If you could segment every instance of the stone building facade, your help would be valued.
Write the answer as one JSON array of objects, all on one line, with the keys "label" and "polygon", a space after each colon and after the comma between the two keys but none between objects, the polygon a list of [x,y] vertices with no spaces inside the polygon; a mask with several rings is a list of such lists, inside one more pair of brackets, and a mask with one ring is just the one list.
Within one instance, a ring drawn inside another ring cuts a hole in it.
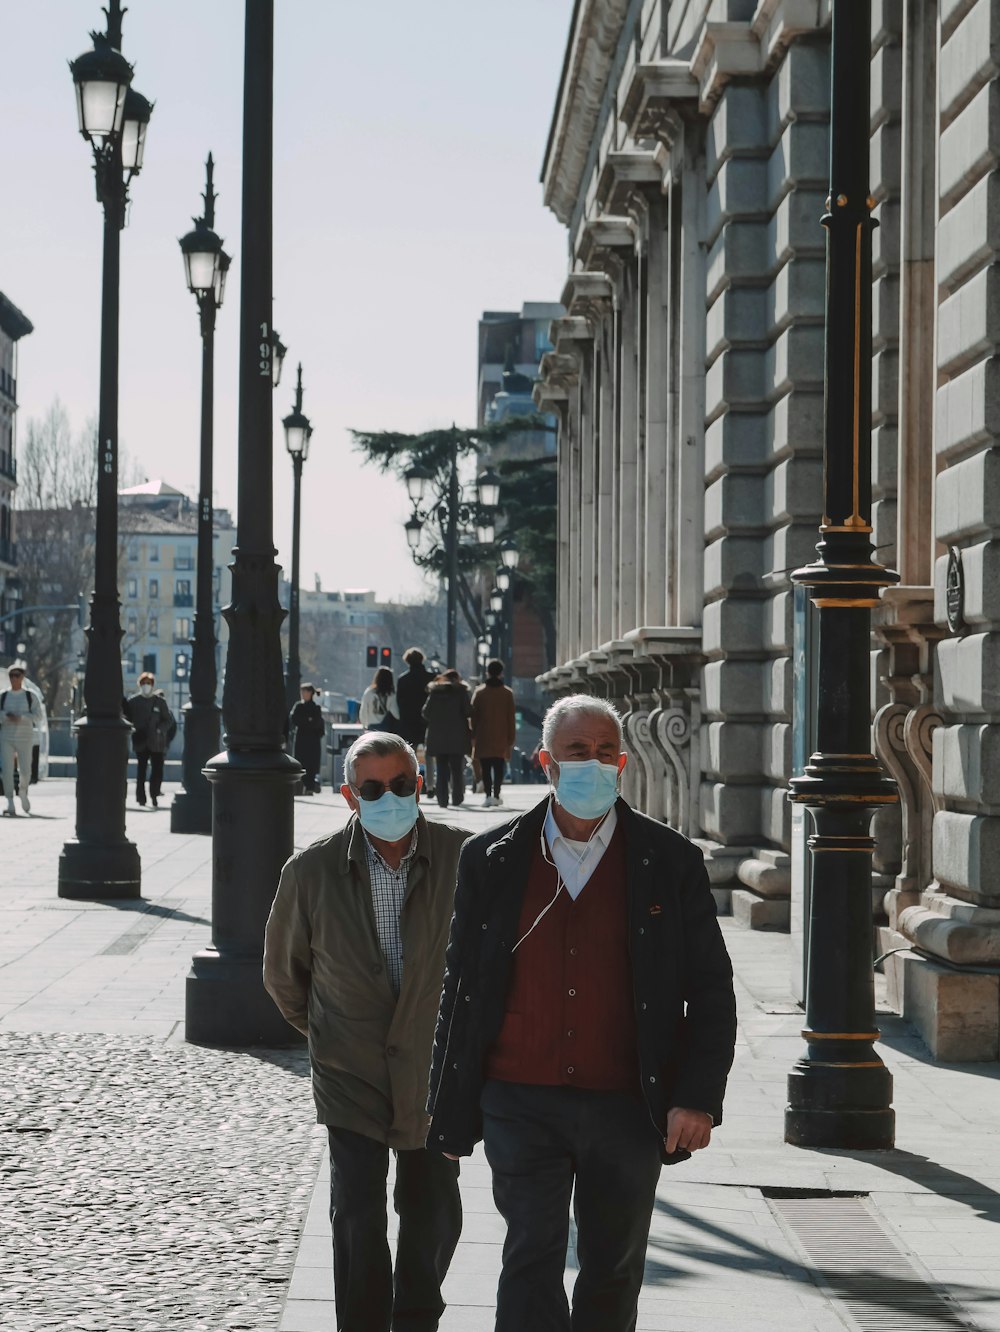
[{"label": "stone building facade", "polygon": [[[16,450],[17,378],[17,345],[20,339],[33,331],[32,322],[0,291],[0,617],[13,613],[23,601],[17,573],[17,554],[14,512],[17,477]],[[20,627],[15,619],[0,627],[0,657],[6,662],[16,656],[16,644]]]},{"label": "stone building facade", "polygon": [[[624,712],[632,800],[700,841],[718,900],[750,925],[784,926],[800,859],[785,789],[795,765],[809,756],[809,607],[788,574],[811,559],[821,518],[825,237],[821,226],[829,161],[829,4],[798,0],[577,0],[542,173],[546,203],[569,230],[569,273],[535,399],[560,417],[558,666],[542,679],[552,694],[581,689],[614,698]],[[902,809],[878,815],[873,902],[885,949],[900,948],[886,963],[896,1001],[940,1058],[997,1059],[1000,1019],[1000,518],[997,245],[1000,84],[992,54],[1000,37],[1000,7],[990,0],[873,0],[870,182],[877,205],[873,274],[873,521],[880,560],[902,574],[875,615],[872,658],[877,750],[899,784]]]}]

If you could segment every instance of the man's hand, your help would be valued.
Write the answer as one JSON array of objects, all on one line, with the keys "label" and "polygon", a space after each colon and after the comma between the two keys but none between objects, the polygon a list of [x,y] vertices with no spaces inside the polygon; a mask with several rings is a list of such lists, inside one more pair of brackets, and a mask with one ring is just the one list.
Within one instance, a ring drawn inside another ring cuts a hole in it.
[{"label": "man's hand", "polygon": [[459,1156],[455,1155],[445,1152],[441,1154],[447,1159],[452,1161],[457,1162],[461,1159]]},{"label": "man's hand", "polygon": [[693,1152],[703,1148],[709,1144],[713,1125],[711,1116],[705,1112],[679,1107],[673,1107],[668,1111],[665,1144],[666,1151],[669,1155],[679,1149],[684,1149]]}]

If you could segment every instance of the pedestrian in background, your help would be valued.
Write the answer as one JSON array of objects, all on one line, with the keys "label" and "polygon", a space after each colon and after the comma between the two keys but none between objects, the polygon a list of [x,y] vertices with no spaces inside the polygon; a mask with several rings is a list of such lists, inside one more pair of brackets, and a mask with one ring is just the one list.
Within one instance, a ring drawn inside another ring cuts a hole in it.
[{"label": "pedestrian in background", "polygon": [[[366,732],[347,750],[342,792],[353,814],[345,828],[290,858],[283,870],[265,933],[264,984],[288,1022],[308,1037],[317,1119],[328,1127],[337,1327],[343,1332],[435,1332],[444,1306],[440,1289],[459,1239],[462,1218],[457,1164],[426,1148],[428,1118],[424,1107],[432,1042],[463,831],[438,822],[428,824],[418,811],[420,783],[415,752],[400,736]],[[397,1157],[393,1203],[400,1218],[394,1274],[387,1239],[386,1182],[390,1147]]]},{"label": "pedestrian in background", "polygon": [[423,653],[418,647],[410,647],[402,656],[408,668],[399,678],[396,684],[396,699],[399,722],[399,733],[415,749],[424,743],[426,729],[422,714],[428,686],[434,677],[424,664],[425,658]]},{"label": "pedestrian in background", "polygon": [[[651,1218],[661,1166],[707,1146],[719,1122],[737,1031],[732,969],[721,934],[702,852],[682,835],[632,809],[617,793],[625,760],[620,717],[607,701],[579,694],[559,699],[544,716],[541,758],[554,790],[527,814],[469,840],[462,852],[431,1076],[429,1142],[458,1159],[483,1138],[498,1208],[507,1225],[497,1303],[496,1331],[634,1332]],[[570,1314],[564,1282],[571,1198],[575,1213],[579,1267]]]},{"label": "pedestrian in background", "polygon": [[2,765],[2,778],[6,804],[5,815],[16,816],[14,801],[15,779],[15,759],[19,776],[19,793],[23,812],[29,815],[31,807],[28,792],[32,771],[32,756],[34,741],[34,716],[40,712],[40,706],[33,693],[23,688],[25,675],[23,667],[15,665],[8,669],[9,687],[0,694],[0,761]]},{"label": "pedestrian in background", "polygon": [[466,757],[471,750],[471,735],[469,727],[471,708],[469,691],[456,668],[449,668],[430,684],[422,713],[426,726],[426,749],[428,756],[434,756],[436,768],[436,794],[439,807],[446,808],[449,803],[449,790],[452,805],[459,806],[464,802]]},{"label": "pedestrian in background", "polygon": [[319,794],[320,789],[318,774],[321,764],[321,740],[325,730],[325,724],[320,705],[315,700],[316,688],[309,682],[300,685],[300,700],[293,705],[288,718],[289,729],[294,732],[293,749],[294,756],[304,769],[303,788],[307,795]]},{"label": "pedestrian in background", "polygon": [[361,726],[367,730],[396,732],[399,716],[393,674],[389,668],[383,667],[376,671],[371,685],[365,690],[360,703],[358,720]]},{"label": "pedestrian in background", "polygon": [[163,694],[155,690],[155,676],[149,672],[143,672],[137,679],[137,692],[125,700],[124,713],[133,726],[132,741],[137,763],[136,799],[139,806],[145,806],[147,768],[149,775],[149,792],[152,805],[156,809],[161,792],[166,752],[176,733],[176,722]]},{"label": "pedestrian in background", "polygon": [[500,793],[506,765],[510,760],[516,734],[516,715],[512,690],[503,683],[503,663],[497,659],[491,659],[486,666],[486,681],[475,689],[471,703],[471,728],[474,760],[479,761],[485,793],[483,807],[498,807],[502,805]]}]

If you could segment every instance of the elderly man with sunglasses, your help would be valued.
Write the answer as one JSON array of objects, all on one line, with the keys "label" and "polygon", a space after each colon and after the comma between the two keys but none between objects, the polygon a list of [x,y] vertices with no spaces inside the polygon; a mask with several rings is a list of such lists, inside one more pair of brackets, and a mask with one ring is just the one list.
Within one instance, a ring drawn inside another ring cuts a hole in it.
[{"label": "elderly man with sunglasses", "polygon": [[[458,1241],[462,1221],[457,1164],[424,1148],[429,1121],[424,1107],[460,848],[468,835],[462,830],[422,818],[417,805],[421,782],[415,752],[400,736],[382,732],[362,734],[346,754],[343,794],[353,814],[344,829],[294,855],[284,867],[266,929],[263,982],[287,1021],[308,1037],[317,1120],[328,1127],[331,1168],[331,1209],[338,1332],[435,1332],[444,1307],[440,1289]],[[390,1148],[397,1156],[393,1202],[400,1221],[394,1274],[387,1239],[386,1183]]]}]

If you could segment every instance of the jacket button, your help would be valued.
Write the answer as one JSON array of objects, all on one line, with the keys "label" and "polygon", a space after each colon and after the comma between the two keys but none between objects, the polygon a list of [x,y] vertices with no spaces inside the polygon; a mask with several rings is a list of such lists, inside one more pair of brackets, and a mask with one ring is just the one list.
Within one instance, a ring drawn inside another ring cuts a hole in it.
[{"label": "jacket button", "polygon": [[644,866],[648,866],[650,862],[648,858],[644,858],[642,862]]},{"label": "jacket button", "polygon": [[465,1002],[470,1002],[471,998],[472,997],[468,994],[464,995]]},{"label": "jacket button", "polygon": [[569,951],[571,956],[577,956],[579,950],[575,947],[571,947]]},{"label": "jacket button", "polygon": [[568,995],[571,997],[575,997],[576,993],[575,987],[568,990]]},{"label": "jacket button", "polygon": [[638,933],[640,936],[644,935],[644,928],[639,926]]},{"label": "jacket button", "polygon": [[640,1006],[640,1007],[642,1011],[646,1011],[648,1005],[644,1002],[642,1002]]},{"label": "jacket button", "polygon": [[439,1134],[438,1139],[442,1143],[445,1139],[443,1134]]},{"label": "jacket button", "polygon": [[566,1071],[568,1075],[572,1075],[575,1071],[574,1066],[569,1066]]},{"label": "jacket button", "polygon": [[486,922],[483,922],[481,927],[483,931],[487,930],[488,926]]},{"label": "jacket button", "polygon": [[388,1046],[386,1051],[387,1055],[391,1056],[395,1056],[398,1052],[397,1047],[393,1045]]},{"label": "jacket button", "polygon": [[656,1080],[656,1076],[650,1076],[649,1081],[651,1084],[655,1084]]},{"label": "jacket button", "polygon": [[454,1070],[458,1070],[459,1066],[458,1062],[454,1062],[456,1063],[453,1063],[453,1068]]}]

